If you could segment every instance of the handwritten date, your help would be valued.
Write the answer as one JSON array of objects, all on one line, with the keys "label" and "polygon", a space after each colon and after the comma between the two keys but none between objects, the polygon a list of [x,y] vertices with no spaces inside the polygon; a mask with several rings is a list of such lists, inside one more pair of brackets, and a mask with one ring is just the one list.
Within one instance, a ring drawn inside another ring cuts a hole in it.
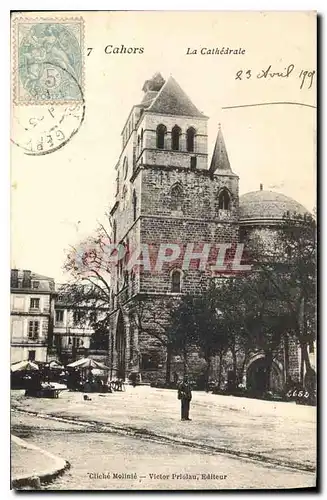
[{"label": "handwritten date", "polygon": [[294,64],[290,64],[281,71],[274,71],[271,64],[267,68],[260,70],[257,74],[251,69],[243,70],[238,70],[235,76],[235,80],[248,80],[254,78],[266,80],[270,79],[288,79],[291,75],[297,77],[299,79],[300,89],[306,88],[311,89],[313,84],[314,78],[316,74],[316,70],[307,70],[301,69],[301,71],[296,70]]}]

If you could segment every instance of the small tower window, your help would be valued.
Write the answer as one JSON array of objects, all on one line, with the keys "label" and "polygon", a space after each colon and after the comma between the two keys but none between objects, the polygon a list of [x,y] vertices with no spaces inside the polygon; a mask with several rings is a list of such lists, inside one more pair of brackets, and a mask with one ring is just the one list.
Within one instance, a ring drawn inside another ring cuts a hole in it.
[{"label": "small tower window", "polygon": [[135,221],[137,217],[137,198],[136,193],[134,188],[133,195],[133,199],[132,197],[133,203],[133,220]]},{"label": "small tower window", "polygon": [[180,293],[181,291],[181,271],[178,269],[176,269],[172,272],[171,277],[171,291],[174,293]]},{"label": "small tower window", "polygon": [[182,186],[179,184],[175,184],[171,189],[171,209],[174,210],[179,210],[179,212],[182,208],[183,192]]},{"label": "small tower window", "polygon": [[138,135],[137,144],[137,156],[139,156],[141,151],[140,148],[140,135]]},{"label": "small tower window", "polygon": [[144,133],[142,128],[141,133],[141,140],[140,138],[141,151],[142,153],[143,147],[143,143]]},{"label": "small tower window", "polygon": [[190,163],[191,169],[196,169],[197,164],[197,160],[196,156],[191,156]]},{"label": "small tower window", "polygon": [[129,248],[130,248],[129,244],[129,240],[127,237],[125,248],[126,252],[125,250],[124,263],[126,266],[129,260],[129,255],[130,253]]},{"label": "small tower window", "polygon": [[186,134],[187,150],[189,152],[194,152],[195,133],[195,129],[192,127],[191,127],[187,130]]},{"label": "small tower window", "polygon": [[230,196],[227,190],[228,189],[224,189],[220,192],[218,201],[219,205],[219,210],[230,210]]},{"label": "small tower window", "polygon": [[122,198],[123,206],[123,210],[125,210],[127,205],[127,189],[126,185],[124,185],[122,191]]},{"label": "small tower window", "polygon": [[167,132],[167,129],[163,124],[159,124],[156,130],[156,147],[159,149],[164,149],[165,143],[165,136]]},{"label": "small tower window", "polygon": [[123,167],[123,178],[126,179],[128,171],[128,162],[127,157],[124,158]]},{"label": "small tower window", "polygon": [[119,191],[119,173],[117,174],[116,183],[116,196],[118,195]]},{"label": "small tower window", "polygon": [[172,149],[175,150],[179,150],[180,146],[180,140],[181,130],[179,126],[175,125],[172,130]]}]

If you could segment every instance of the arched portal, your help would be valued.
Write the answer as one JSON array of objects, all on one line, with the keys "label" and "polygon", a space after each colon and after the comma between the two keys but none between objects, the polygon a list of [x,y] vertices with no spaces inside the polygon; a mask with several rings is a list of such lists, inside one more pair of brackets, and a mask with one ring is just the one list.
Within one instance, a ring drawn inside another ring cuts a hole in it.
[{"label": "arched portal", "polygon": [[246,374],[246,386],[248,390],[254,394],[258,395],[263,394],[266,390],[268,386],[271,391],[280,392],[283,388],[283,379],[282,372],[278,365],[273,360],[272,366],[270,372],[270,377],[269,384],[267,384],[268,371],[267,361],[264,355],[253,360],[248,367]]},{"label": "arched portal", "polygon": [[126,375],[125,371],[126,363],[126,342],[125,327],[123,315],[121,311],[119,311],[116,334],[116,342],[117,364],[117,376],[124,380]]}]

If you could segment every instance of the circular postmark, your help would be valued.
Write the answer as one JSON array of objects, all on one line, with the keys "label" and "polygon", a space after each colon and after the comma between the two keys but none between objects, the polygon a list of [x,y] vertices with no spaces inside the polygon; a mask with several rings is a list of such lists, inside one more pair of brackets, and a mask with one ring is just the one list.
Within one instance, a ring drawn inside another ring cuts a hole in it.
[{"label": "circular postmark", "polygon": [[[12,116],[12,136],[11,141],[24,150],[25,154],[32,155],[45,155],[56,151],[61,148],[70,141],[73,136],[78,132],[84,120],[85,114],[85,103],[82,89],[76,77],[66,69],[58,65],[51,63],[45,63],[46,70],[40,80],[37,92],[41,92],[40,105],[36,104],[25,106],[14,106]],[[74,90],[74,100],[66,101],[64,95],[59,93],[64,82],[66,87]]]}]

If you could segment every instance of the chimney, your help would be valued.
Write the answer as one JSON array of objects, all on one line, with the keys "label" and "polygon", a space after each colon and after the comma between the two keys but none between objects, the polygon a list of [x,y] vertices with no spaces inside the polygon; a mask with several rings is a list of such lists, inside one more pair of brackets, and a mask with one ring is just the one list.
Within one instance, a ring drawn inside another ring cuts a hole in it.
[{"label": "chimney", "polygon": [[263,189],[263,185],[264,184],[260,183],[260,191],[264,190]]},{"label": "chimney", "polygon": [[18,269],[11,269],[11,275],[10,284],[11,288],[18,288]]},{"label": "chimney", "polygon": [[31,288],[31,271],[29,270],[24,270],[23,273],[23,277],[22,288]]}]

